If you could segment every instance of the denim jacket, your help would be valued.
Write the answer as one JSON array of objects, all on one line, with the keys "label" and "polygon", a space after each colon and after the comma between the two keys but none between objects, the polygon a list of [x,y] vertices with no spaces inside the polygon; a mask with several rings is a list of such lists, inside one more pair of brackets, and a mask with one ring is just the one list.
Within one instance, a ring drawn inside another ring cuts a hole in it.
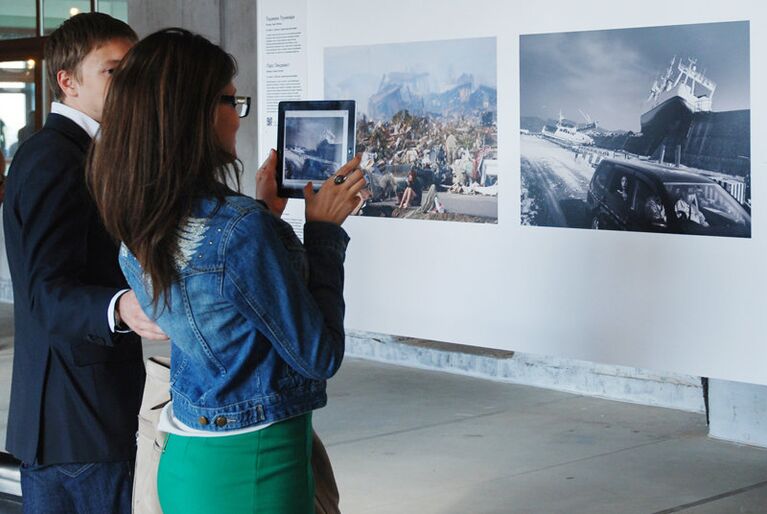
[{"label": "denim jacket", "polygon": [[221,432],[282,420],[324,406],[326,402],[325,381],[338,370],[344,354],[343,263],[349,238],[341,227],[329,223],[307,222],[302,245],[289,225],[272,214],[259,201],[243,196],[228,196],[222,204],[211,198],[199,201],[190,217],[178,231],[179,250],[175,256],[177,276],[169,291],[169,307],[164,307],[162,296],[156,310],[151,305],[151,284],[134,255],[122,244],[119,264],[146,313],[153,314],[158,324],[171,339],[171,391],[174,415],[187,426],[201,430]]}]

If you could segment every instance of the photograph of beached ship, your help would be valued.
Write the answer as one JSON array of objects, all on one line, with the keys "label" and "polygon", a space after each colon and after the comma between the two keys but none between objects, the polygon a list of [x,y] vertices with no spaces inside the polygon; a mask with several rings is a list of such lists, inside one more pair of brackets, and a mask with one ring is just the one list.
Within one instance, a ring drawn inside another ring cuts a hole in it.
[{"label": "photograph of beached ship", "polygon": [[[735,237],[751,237],[750,93],[749,88],[749,22],[719,23],[522,36],[520,42],[521,100],[521,221],[523,225],[621,230]],[[567,120],[563,113],[578,111],[582,120]]]},{"label": "photograph of beached ship", "polygon": [[329,48],[325,50],[325,98],[354,98],[357,103],[357,150],[363,152],[362,162],[370,187],[356,214],[363,216],[486,223],[497,223],[498,204],[496,46],[495,38],[472,39]]}]

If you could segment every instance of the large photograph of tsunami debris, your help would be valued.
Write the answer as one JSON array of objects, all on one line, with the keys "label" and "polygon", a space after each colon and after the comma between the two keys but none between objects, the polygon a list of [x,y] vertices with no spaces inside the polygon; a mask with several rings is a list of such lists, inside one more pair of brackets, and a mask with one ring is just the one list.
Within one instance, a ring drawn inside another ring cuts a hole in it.
[{"label": "large photograph of tsunami debris", "polygon": [[484,223],[497,223],[498,180],[496,38],[465,39],[326,48],[324,56],[325,99],[351,99],[356,101],[357,119],[357,152],[363,152],[362,167],[371,185],[356,214],[364,216]]},{"label": "large photograph of tsunami debris", "polygon": [[751,191],[749,25],[748,21],[520,36],[521,221],[523,225],[735,237],[751,237]]}]

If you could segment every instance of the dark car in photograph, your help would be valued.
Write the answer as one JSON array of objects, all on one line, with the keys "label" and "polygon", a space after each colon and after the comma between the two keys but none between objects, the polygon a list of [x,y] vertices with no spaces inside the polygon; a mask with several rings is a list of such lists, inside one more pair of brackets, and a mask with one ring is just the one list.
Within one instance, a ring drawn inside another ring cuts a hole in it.
[{"label": "dark car in photograph", "polygon": [[599,164],[590,182],[587,197],[587,206],[593,229],[602,229],[738,237],[751,237],[751,217],[749,212],[719,184],[704,176],[684,169],[640,161],[605,159]]}]

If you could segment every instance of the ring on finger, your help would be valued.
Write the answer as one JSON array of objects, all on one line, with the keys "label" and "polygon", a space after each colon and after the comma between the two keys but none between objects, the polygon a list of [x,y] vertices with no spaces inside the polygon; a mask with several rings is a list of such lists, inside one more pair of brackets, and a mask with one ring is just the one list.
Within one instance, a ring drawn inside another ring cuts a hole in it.
[{"label": "ring on finger", "polygon": [[339,185],[343,184],[346,179],[346,176],[344,175],[337,175],[334,180],[335,185]]}]

